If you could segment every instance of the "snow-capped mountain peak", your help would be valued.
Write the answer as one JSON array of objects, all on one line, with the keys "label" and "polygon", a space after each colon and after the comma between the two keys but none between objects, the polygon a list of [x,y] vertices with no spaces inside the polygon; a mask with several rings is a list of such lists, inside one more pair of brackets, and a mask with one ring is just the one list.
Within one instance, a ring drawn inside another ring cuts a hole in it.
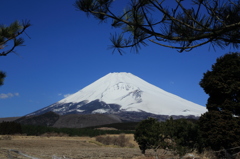
[{"label": "snow-capped mountain peak", "polygon": [[77,113],[117,113],[122,111],[145,112],[154,114],[165,115],[181,115],[186,116],[190,115],[199,116],[208,110],[204,107],[167,92],[153,85],[130,73],[120,72],[122,73],[110,73],[97,80],[91,84],[82,89],[75,93],[65,98],[54,104],[33,113],[36,114],[43,113],[47,111],[53,111],[60,114]]}]

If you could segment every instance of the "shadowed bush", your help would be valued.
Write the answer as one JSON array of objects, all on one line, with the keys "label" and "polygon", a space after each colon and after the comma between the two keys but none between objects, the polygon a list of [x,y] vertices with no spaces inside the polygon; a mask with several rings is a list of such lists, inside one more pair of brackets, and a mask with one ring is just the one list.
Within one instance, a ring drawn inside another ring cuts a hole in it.
[{"label": "shadowed bush", "polygon": [[121,134],[118,136],[98,136],[96,137],[96,141],[97,141],[105,145],[114,145],[122,147],[133,147],[134,145],[129,142],[130,140],[130,138],[125,136],[125,134]]}]

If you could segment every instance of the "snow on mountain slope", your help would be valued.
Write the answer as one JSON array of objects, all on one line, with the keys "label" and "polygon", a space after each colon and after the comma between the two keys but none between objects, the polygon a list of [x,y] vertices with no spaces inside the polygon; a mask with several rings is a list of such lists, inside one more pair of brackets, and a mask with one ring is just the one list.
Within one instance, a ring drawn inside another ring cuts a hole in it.
[{"label": "snow on mountain slope", "polygon": [[[79,104],[75,110],[76,111],[81,112],[85,111],[86,107],[84,110],[82,109],[83,105],[91,102],[97,100],[109,104],[116,104],[121,106],[119,111],[135,111],[140,112],[142,111],[155,114],[166,115],[182,115],[186,116],[190,115],[199,116],[208,110],[204,107],[167,92],[149,83],[130,73],[121,72],[123,73],[110,73],[101,78],[77,92],[48,107],[52,107],[52,111],[58,111],[55,109],[61,109],[63,112],[66,108],[62,109],[61,105],[65,105],[69,103],[73,104],[76,103],[85,103],[83,104]],[[106,109],[98,109],[93,112],[106,112]]]}]

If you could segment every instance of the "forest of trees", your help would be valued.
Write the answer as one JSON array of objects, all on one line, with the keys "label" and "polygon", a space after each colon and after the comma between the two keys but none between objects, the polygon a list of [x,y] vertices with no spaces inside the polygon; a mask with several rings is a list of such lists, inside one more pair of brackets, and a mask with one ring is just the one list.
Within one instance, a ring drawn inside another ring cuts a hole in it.
[{"label": "forest of trees", "polygon": [[167,148],[178,152],[181,156],[196,149],[199,152],[210,149],[216,151],[224,150],[225,153],[233,156],[240,152],[240,119],[239,115],[240,101],[240,53],[230,53],[216,59],[216,64],[212,65],[212,70],[205,72],[203,78],[200,82],[200,85],[209,96],[207,106],[208,111],[200,116],[200,118],[196,123],[192,123],[185,120],[174,120],[170,119],[165,122],[158,122],[156,119],[150,118],[141,122],[136,129],[135,135],[135,139],[138,143],[141,150],[144,153],[146,149],[150,149]]},{"label": "forest of trees", "polygon": [[[115,125],[113,124],[110,126],[114,127],[119,128],[121,129],[113,130],[103,130],[95,129],[98,127],[80,128],[58,128],[46,126],[36,125],[30,125],[20,124],[16,122],[12,121],[11,122],[7,122],[3,121],[5,122],[0,123],[0,135],[8,135],[21,134],[31,136],[40,136],[46,134],[55,134],[71,136],[86,136],[93,137],[101,135],[110,134],[128,134],[133,133],[135,125],[134,127],[132,127],[133,130],[124,130],[124,128],[123,124],[117,124]],[[127,124],[128,123],[124,124],[127,125]]]}]

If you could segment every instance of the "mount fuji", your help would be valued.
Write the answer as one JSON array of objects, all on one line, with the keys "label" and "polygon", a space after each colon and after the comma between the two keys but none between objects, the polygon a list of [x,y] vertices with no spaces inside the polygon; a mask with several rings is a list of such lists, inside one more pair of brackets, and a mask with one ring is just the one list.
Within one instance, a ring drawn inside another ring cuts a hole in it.
[{"label": "mount fuji", "polygon": [[89,85],[75,93],[51,105],[27,115],[39,115],[51,111],[56,113],[60,115],[71,114],[94,114],[98,113],[103,114],[135,113],[144,113],[156,115],[175,116],[193,116],[197,117],[206,112],[208,110],[202,106],[189,101],[182,98],[178,96],[165,91],[153,85],[130,73],[120,72],[122,73],[110,73],[106,75]]}]

